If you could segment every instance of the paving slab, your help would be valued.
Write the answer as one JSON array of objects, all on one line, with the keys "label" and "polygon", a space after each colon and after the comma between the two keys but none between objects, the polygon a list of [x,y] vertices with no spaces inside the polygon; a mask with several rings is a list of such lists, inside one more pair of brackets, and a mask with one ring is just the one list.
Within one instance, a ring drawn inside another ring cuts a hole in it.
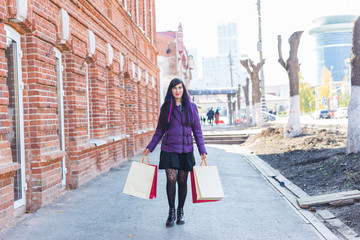
[{"label": "paving slab", "polygon": [[[313,227],[302,218],[253,166],[249,164],[244,155],[240,153],[228,151],[223,145],[207,145],[209,165],[217,165],[225,194],[225,198],[218,202],[192,204],[191,200],[190,177],[188,183],[188,196],[184,207],[186,223],[169,228],[165,227],[168,210],[165,186],[166,182],[164,170],[158,170],[158,189],[157,198],[153,200],[146,200],[133,197],[123,194],[122,190],[132,161],[123,164],[101,175],[76,189],[69,192],[34,213],[28,215],[20,221],[15,226],[0,234],[0,239],[43,240],[84,239],[88,240],[135,239],[234,239],[248,240],[255,239],[280,240],[284,239],[307,240],[324,239]],[[158,147],[150,156],[151,164],[157,164],[160,152]],[[197,166],[200,162],[200,157],[195,149]],[[131,159],[135,161],[140,161],[141,155]]]}]

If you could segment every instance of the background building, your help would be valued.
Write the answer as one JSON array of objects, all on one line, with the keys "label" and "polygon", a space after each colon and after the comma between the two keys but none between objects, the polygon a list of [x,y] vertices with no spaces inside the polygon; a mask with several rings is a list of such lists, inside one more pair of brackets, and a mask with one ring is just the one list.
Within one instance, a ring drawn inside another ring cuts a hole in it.
[{"label": "background building", "polygon": [[[315,19],[314,22],[317,26],[311,29],[309,33],[316,38],[317,66],[317,83],[315,84],[316,100],[316,108],[323,108],[331,110],[337,110],[339,103],[339,96],[345,96],[350,95],[350,59],[352,40],[353,21],[356,19],[356,15],[336,15],[334,16],[326,16]],[[320,96],[318,93],[318,89],[322,82],[322,73],[327,70],[330,71],[330,77],[329,82],[330,88],[330,92],[329,96]]]},{"label": "background building", "polygon": [[331,71],[332,78],[335,84],[344,80],[344,78],[349,78],[349,68],[350,70],[349,62],[351,47],[353,23],[356,17],[355,15],[339,15],[335,16],[329,16],[317,18],[313,21],[317,26],[311,29],[309,33],[316,38],[317,66],[317,83],[320,84],[322,71],[324,67]]},{"label": "background building", "polygon": [[189,87],[191,89],[200,89],[202,86],[202,80],[199,75],[200,71],[200,65],[198,56],[197,49],[189,49],[188,52],[193,61],[193,68],[191,72],[192,79],[191,79]]},{"label": "background building", "polygon": [[241,55],[239,51],[238,44],[238,32],[236,23],[230,23],[226,25],[218,25],[218,53],[216,57],[204,58],[202,60],[202,74],[203,88],[223,88],[236,87],[240,84],[245,83],[246,75],[241,66],[240,61]]},{"label": "background building", "polygon": [[233,52],[237,52],[239,48],[238,47],[238,33],[237,24],[235,23],[230,23],[226,25],[218,25],[218,31],[217,29],[218,37],[218,55],[221,56],[225,56],[229,55],[229,53]]},{"label": "background building", "polygon": [[157,122],[159,107],[159,88],[155,41],[155,30],[154,0],[122,1],[115,0],[95,1],[41,1],[19,0],[15,1],[4,1],[0,8],[0,54],[1,58],[0,73],[0,123],[1,127],[0,132],[0,229],[12,223],[16,214],[36,210],[61,195],[68,188],[75,188],[142,151],[152,136]]},{"label": "background building", "polygon": [[183,38],[183,31],[181,23],[180,23],[177,31],[157,32],[157,40],[156,45],[158,49],[158,65],[160,69],[160,99],[162,103],[166,93],[169,83],[173,78],[180,78],[188,89],[190,83],[191,77],[191,72],[190,72],[193,68],[193,59],[189,55],[184,45]]}]

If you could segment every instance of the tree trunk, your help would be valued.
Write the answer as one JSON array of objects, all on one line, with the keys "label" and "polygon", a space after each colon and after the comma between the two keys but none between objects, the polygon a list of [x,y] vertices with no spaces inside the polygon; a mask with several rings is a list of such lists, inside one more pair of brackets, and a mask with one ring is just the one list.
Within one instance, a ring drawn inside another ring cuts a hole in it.
[{"label": "tree trunk", "polygon": [[352,43],[351,58],[351,96],[349,105],[348,110],[348,126],[347,141],[346,152],[347,154],[360,152],[360,130],[359,126],[360,122],[360,17],[358,17],[354,24],[353,33]]},{"label": "tree trunk", "polygon": [[[260,85],[259,76],[258,74],[265,62],[265,60],[263,60],[259,63],[256,66],[251,59],[246,59],[248,60],[242,60],[240,61],[242,65],[247,71],[250,76],[251,82],[252,82],[253,100],[254,111],[253,114],[253,121],[255,118],[255,120],[257,127],[262,127],[264,126],[264,122],[261,109],[261,98]],[[250,68],[251,66],[252,70],[251,72]]]},{"label": "tree trunk", "polygon": [[281,35],[278,36],[278,44],[279,62],[284,68],[288,73],[290,88],[290,106],[287,125],[285,127],[284,131],[285,137],[290,137],[290,138],[298,136],[302,134],[302,131],[300,121],[300,108],[299,85],[299,69],[300,71],[297,55],[299,45],[301,36],[304,31],[298,31],[293,33],[289,39],[290,49],[289,57],[285,63],[282,57],[281,42]]},{"label": "tree trunk", "polygon": [[246,78],[246,84],[247,85],[243,86],[244,96],[245,94],[246,111],[246,124],[247,126],[251,126],[252,123],[250,117],[250,110],[251,112],[249,97],[249,80],[250,82],[249,78]]}]

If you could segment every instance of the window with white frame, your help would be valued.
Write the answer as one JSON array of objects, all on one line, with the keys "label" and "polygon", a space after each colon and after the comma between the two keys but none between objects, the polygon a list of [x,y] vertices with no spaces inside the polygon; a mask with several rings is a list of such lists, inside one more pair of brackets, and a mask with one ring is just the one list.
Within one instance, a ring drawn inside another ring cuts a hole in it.
[{"label": "window with white frame", "polygon": [[106,126],[107,133],[109,133],[110,125],[110,112],[109,91],[109,77],[110,73],[108,72],[111,70],[107,69],[106,71],[106,75],[105,88],[106,89],[105,100],[106,107],[105,109],[106,123],[105,127]]},{"label": "window with white frame", "polygon": [[[57,49],[55,47],[54,52],[55,50],[56,60],[56,66],[55,66],[57,81],[57,89],[58,107],[56,113],[57,111],[59,125],[58,132],[59,141],[60,143],[60,147],[62,151],[66,151],[65,142],[65,133],[64,112],[64,100],[63,79],[63,71],[62,56],[61,52]],[[67,172],[65,162],[65,155],[62,159],[61,163],[62,173],[62,185],[66,185],[66,174]]]},{"label": "window with white frame", "polygon": [[24,136],[24,127],[23,104],[23,94],[24,84],[22,81],[21,61],[22,55],[20,38],[20,34],[12,28],[6,25],[5,24],[6,38],[6,45],[5,56],[7,60],[7,75],[6,84],[8,89],[9,101],[7,108],[9,117],[9,128],[8,139],[11,150],[12,160],[20,165],[20,168],[16,170],[14,178],[14,208],[17,208],[26,204],[26,192],[27,188],[25,178],[25,159]]},{"label": "window with white frame", "polygon": [[85,67],[85,72],[86,90],[86,107],[87,125],[87,131],[88,139],[91,139],[90,124],[90,99],[89,95],[90,90],[89,77],[89,72],[88,65],[85,61],[84,65]]}]

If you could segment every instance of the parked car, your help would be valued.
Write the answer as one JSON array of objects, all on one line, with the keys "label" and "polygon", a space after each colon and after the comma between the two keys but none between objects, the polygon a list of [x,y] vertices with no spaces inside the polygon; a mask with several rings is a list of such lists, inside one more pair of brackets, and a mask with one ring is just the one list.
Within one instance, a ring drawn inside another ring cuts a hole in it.
[{"label": "parked car", "polygon": [[320,110],[319,117],[321,120],[322,118],[327,119],[331,118],[330,112],[327,110]]},{"label": "parked car", "polygon": [[317,110],[310,116],[314,119],[326,118],[330,118],[331,116],[330,117],[330,112],[327,110]]},{"label": "parked car", "polygon": [[319,110],[315,111],[312,115],[312,118],[317,119],[325,119],[323,118],[327,119],[331,118],[330,112],[327,110]]},{"label": "parked car", "polygon": [[346,107],[342,107],[338,108],[334,115],[335,118],[347,118],[348,116],[348,108]]}]

